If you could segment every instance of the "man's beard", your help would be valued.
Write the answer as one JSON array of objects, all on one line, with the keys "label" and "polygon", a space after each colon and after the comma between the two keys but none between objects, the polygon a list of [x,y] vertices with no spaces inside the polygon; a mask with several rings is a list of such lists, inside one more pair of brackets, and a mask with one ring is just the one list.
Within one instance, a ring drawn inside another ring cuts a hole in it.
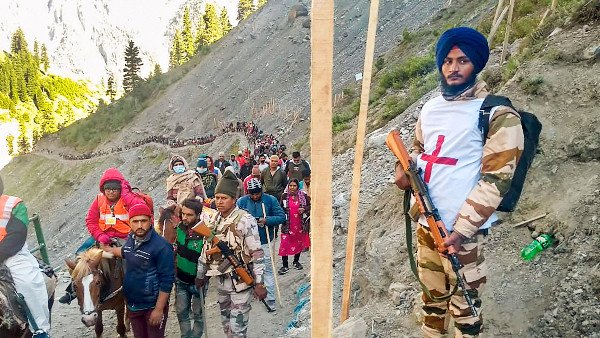
[{"label": "man's beard", "polygon": [[474,85],[476,80],[476,74],[472,73],[463,84],[457,85],[449,85],[446,79],[442,74],[440,77],[440,84],[442,91],[442,96],[447,100],[452,100],[459,96],[459,95],[463,93]]}]

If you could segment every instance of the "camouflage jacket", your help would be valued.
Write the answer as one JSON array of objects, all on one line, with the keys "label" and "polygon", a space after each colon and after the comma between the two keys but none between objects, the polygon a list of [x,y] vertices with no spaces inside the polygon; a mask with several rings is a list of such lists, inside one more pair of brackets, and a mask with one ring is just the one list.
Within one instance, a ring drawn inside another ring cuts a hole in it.
[{"label": "camouflage jacket", "polygon": [[[479,179],[460,208],[453,225],[453,230],[468,238],[472,237],[479,229],[494,213],[510,185],[517,162],[524,148],[524,137],[518,113],[509,107],[500,106],[495,109],[489,125],[489,131],[483,150],[481,162],[481,171]],[[480,81],[472,88],[454,99],[454,101],[463,100],[483,99],[489,94],[485,82]],[[421,128],[421,116],[416,124],[415,137],[413,144],[413,157],[423,153],[425,141],[423,137],[424,132]],[[453,106],[449,104],[449,109]]]}]

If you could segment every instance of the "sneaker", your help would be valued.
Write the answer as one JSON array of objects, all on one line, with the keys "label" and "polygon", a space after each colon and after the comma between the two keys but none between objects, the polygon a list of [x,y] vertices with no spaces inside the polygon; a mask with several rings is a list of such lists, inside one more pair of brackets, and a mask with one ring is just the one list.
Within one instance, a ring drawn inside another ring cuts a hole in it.
[{"label": "sneaker", "polygon": [[266,300],[267,305],[269,306],[270,310],[267,311],[269,312],[275,312],[276,310],[276,301],[274,300]]},{"label": "sneaker", "polygon": [[293,262],[293,267],[298,270],[302,270],[303,268],[303,266],[298,262]]},{"label": "sneaker", "polygon": [[289,267],[285,267],[285,266],[283,267],[278,270],[278,274],[280,275],[284,275],[285,274],[289,271]]},{"label": "sneaker", "polygon": [[67,292],[66,294],[60,297],[58,301],[63,304],[70,304],[72,300],[76,299],[76,294]]}]

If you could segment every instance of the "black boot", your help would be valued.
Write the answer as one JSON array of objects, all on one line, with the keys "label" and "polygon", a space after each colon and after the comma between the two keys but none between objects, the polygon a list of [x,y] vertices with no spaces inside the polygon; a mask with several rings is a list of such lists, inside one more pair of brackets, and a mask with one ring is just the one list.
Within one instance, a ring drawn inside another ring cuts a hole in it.
[{"label": "black boot", "polygon": [[65,295],[61,296],[58,301],[63,304],[70,304],[72,300],[76,299],[76,294],[73,289],[72,282],[67,286],[68,287],[64,290],[66,291]]}]

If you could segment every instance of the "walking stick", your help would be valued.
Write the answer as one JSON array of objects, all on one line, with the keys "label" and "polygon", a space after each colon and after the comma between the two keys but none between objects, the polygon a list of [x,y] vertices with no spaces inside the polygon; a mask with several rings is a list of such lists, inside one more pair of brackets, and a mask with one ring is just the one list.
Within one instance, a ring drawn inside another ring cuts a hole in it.
[{"label": "walking stick", "polygon": [[208,338],[208,332],[206,315],[205,310],[206,310],[204,294],[204,287],[203,287],[199,290],[199,298],[202,305],[202,317],[203,321],[204,337],[207,338]]},{"label": "walking stick", "polygon": [[265,217],[265,230],[267,235],[269,250],[269,255],[270,255],[273,274],[276,289],[277,299],[280,306],[282,307],[281,297],[277,278],[275,271],[276,271],[274,259],[271,245],[271,241],[268,227],[266,225],[266,212],[265,208],[264,203],[261,203],[263,214],[264,219]]}]

